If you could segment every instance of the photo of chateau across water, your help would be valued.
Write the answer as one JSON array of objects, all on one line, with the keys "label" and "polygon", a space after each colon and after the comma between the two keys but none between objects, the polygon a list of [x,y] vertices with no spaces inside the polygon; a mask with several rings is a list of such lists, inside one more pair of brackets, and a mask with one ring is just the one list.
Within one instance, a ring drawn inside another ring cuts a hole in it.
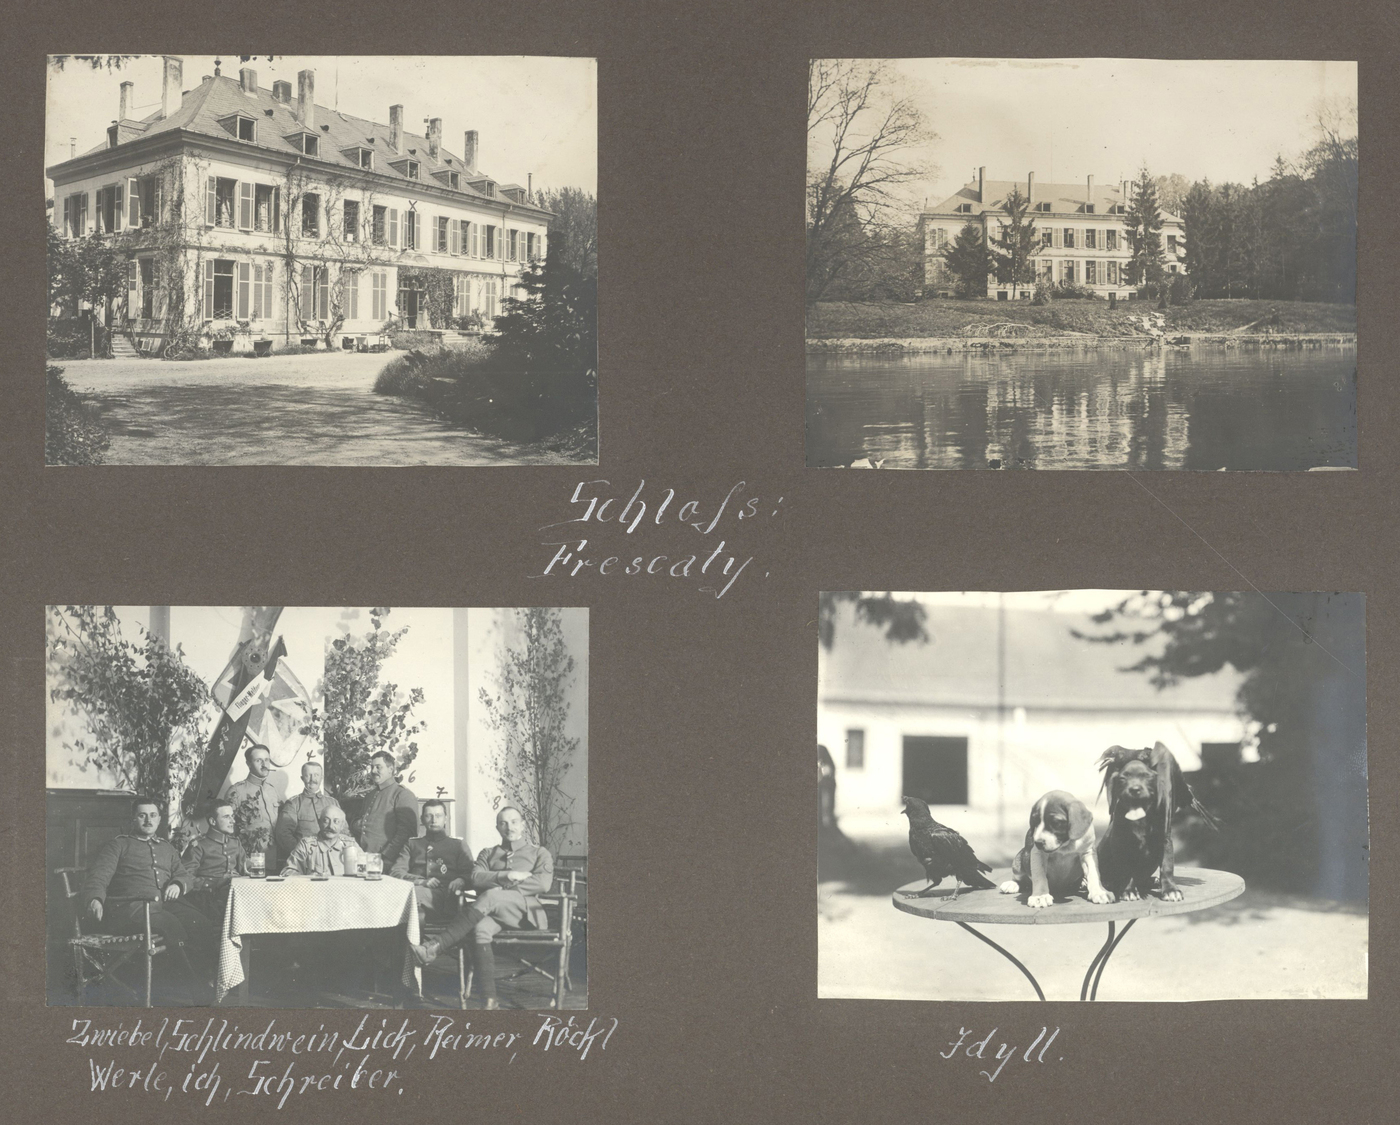
[{"label": "photo of chateau across water", "polygon": [[1356,468],[1356,220],[1358,163],[1355,64],[1340,62],[929,59],[923,60],[817,60],[810,63],[807,207],[807,463],[814,467],[1303,470]]}]

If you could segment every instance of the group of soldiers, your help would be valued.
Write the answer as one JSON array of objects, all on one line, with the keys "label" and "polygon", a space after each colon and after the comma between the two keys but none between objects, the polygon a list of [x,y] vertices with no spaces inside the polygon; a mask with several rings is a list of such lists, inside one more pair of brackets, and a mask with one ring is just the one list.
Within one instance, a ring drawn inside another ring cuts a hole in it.
[{"label": "group of soldiers", "polygon": [[[550,890],[554,863],[548,850],[529,841],[523,814],[512,806],[501,809],[495,822],[502,843],[482,851],[473,861],[460,839],[446,835],[447,809],[440,799],[423,802],[420,818],[417,797],[396,781],[394,757],[381,750],[370,761],[375,784],[353,837],[340,804],[324,790],[322,764],[310,761],[301,767],[302,792],[279,804],[270,780],[270,755],[264,747],[252,746],[245,753],[249,774],[209,807],[202,832],[183,830],[182,849],[159,836],[160,806],[143,796],[133,802],[132,833],[120,835],[101,849],[87,873],[80,894],[89,918],[110,934],[144,931],[146,903],[150,903],[151,928],[171,954],[185,1002],[204,1003],[210,996],[217,959],[217,943],[233,877],[247,873],[247,856],[236,826],[235,808],[244,808],[245,831],[267,830],[266,871],[294,875],[342,874],[345,848],[354,845],[381,858],[388,874],[413,883],[421,920],[441,927],[439,935],[410,949],[421,966],[470,939],[474,965],[487,1008],[497,1008],[492,938],[503,929],[544,928],[547,924],[538,896]],[[463,905],[459,896],[465,890],[475,891],[475,900]]]}]

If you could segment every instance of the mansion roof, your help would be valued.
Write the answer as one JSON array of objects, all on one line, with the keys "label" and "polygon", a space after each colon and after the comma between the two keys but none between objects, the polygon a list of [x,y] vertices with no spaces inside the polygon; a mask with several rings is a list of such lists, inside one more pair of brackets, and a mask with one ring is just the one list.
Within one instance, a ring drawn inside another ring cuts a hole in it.
[{"label": "mansion roof", "polygon": [[[1111,208],[1127,202],[1118,183],[1094,184],[1092,200],[1088,198],[1087,182],[1069,184],[1041,182],[1034,182],[1032,206],[1047,202],[1051,204],[1051,214],[1085,216],[1084,205],[1092,202],[1095,209],[1091,214],[1095,220],[1112,214]],[[924,210],[925,215],[962,214],[1001,214],[1003,201],[1017,188],[1026,196],[1027,180],[1014,181],[985,180],[984,187],[985,203],[980,200],[976,181],[971,181],[936,206]],[[1178,216],[1162,208],[1163,220],[1180,221]],[[971,205],[971,212],[958,212],[961,205]],[[1041,213],[1032,210],[1029,214],[1033,217]]]},{"label": "mansion roof", "polygon": [[[500,184],[494,197],[471,184],[492,179],[439,144],[436,157],[431,156],[428,137],[403,130],[399,152],[391,147],[391,127],[315,104],[313,126],[308,129],[297,115],[297,101],[283,102],[261,86],[246,94],[237,78],[207,75],[196,89],[183,92],[180,106],[164,118],[159,110],[142,119],[118,121],[118,147],[135,141],[177,131],[207,136],[259,151],[360,171],[358,149],[374,152],[373,174],[415,184],[445,187],[435,173],[457,172],[460,187],[450,189],[474,200],[527,206],[545,212],[534,203],[522,204],[524,189],[515,184]],[[47,170],[51,179],[71,165],[113,150],[105,143]],[[237,127],[228,123],[238,115],[255,120],[257,141],[237,140]],[[304,157],[294,137],[307,132],[319,138],[317,156]],[[420,165],[417,179],[390,164],[412,161]]]}]

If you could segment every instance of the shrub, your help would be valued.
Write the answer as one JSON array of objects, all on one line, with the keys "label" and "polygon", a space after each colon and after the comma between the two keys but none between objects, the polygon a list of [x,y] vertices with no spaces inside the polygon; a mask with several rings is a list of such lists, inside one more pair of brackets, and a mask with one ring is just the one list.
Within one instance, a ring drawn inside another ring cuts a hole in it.
[{"label": "shrub", "polygon": [[1055,299],[1097,299],[1097,295],[1092,288],[1067,282],[1056,285],[1053,291]]},{"label": "shrub", "polygon": [[86,317],[49,319],[46,347],[46,353],[49,358],[84,359],[92,357],[91,343],[95,335],[97,357],[104,357],[108,350],[108,333],[106,328],[99,324],[92,327]]},{"label": "shrub", "polygon": [[1054,295],[1053,291],[1054,287],[1046,284],[1043,282],[1038,282],[1035,287],[1032,302],[1033,305],[1043,306],[1050,303]]},{"label": "shrub", "polygon": [[100,464],[111,439],[97,420],[95,411],[82,396],[73,391],[62,377],[62,368],[50,365],[46,369],[46,431],[45,454],[47,465],[87,465]]},{"label": "shrub", "polygon": [[390,344],[394,349],[401,350],[421,349],[435,347],[440,344],[441,335],[438,331],[418,329],[399,329],[390,333]]}]

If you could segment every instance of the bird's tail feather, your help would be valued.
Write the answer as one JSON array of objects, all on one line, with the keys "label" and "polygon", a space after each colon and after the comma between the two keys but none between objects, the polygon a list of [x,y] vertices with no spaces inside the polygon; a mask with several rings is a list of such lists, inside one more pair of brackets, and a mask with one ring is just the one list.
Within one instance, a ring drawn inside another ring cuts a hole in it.
[{"label": "bird's tail feather", "polygon": [[977,863],[977,869],[982,872],[990,872],[994,869],[989,865],[984,862],[979,860]]},{"label": "bird's tail feather", "polygon": [[[968,880],[968,885],[974,889],[992,889],[997,885],[980,874],[976,874],[974,880]],[[984,868],[989,871],[992,869],[984,864],[979,863],[979,868]]]}]

